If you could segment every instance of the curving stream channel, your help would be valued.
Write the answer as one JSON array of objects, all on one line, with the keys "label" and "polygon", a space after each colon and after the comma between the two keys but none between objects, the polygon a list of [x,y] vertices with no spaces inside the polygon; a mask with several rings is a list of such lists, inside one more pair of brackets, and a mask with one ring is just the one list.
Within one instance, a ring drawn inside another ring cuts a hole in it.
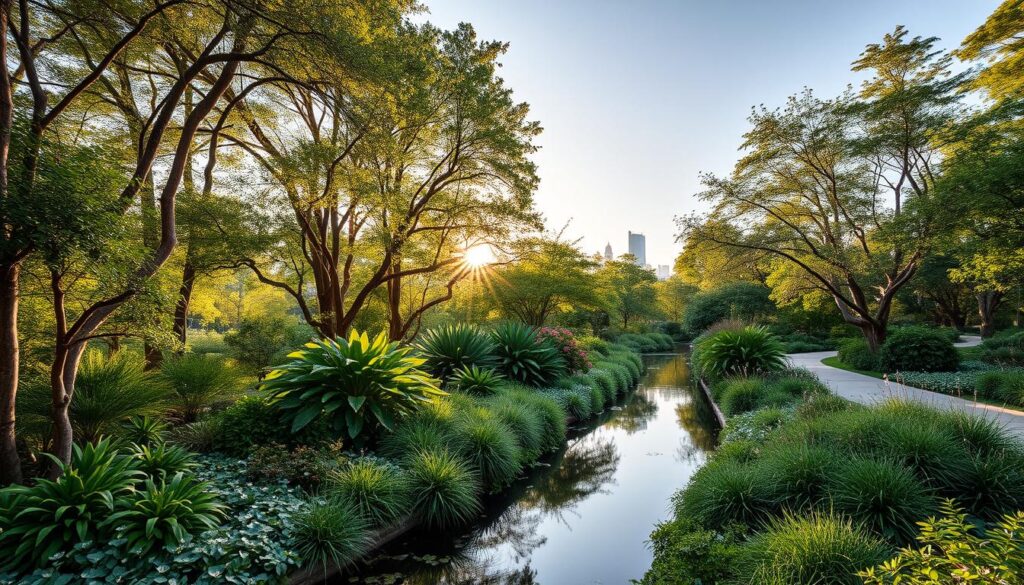
[{"label": "curving stream channel", "polygon": [[335,578],[330,583],[401,584],[621,584],[642,576],[653,556],[645,544],[654,525],[670,515],[670,497],[703,464],[706,452],[714,447],[714,422],[705,402],[691,385],[685,354],[645,355],[647,370],[637,390],[585,427],[573,429],[566,447],[500,495],[491,498],[479,522],[461,531],[445,533],[411,532],[390,545],[357,572]]}]

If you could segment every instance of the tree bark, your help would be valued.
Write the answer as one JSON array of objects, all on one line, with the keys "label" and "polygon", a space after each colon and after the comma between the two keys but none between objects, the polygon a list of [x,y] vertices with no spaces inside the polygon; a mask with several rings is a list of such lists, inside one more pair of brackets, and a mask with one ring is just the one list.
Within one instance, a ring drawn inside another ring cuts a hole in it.
[{"label": "tree bark", "polygon": [[1002,302],[1004,297],[1003,293],[996,291],[986,291],[977,294],[978,308],[978,313],[981,321],[980,330],[981,337],[991,337],[995,332],[995,314]]},{"label": "tree bark", "polygon": [[179,290],[179,295],[174,314],[173,333],[180,343],[180,352],[183,353],[187,338],[189,309],[191,297],[194,287],[196,276],[196,271],[194,266],[187,258],[186,260],[182,276],[182,283]]},{"label": "tree bark", "polygon": [[16,442],[16,396],[19,378],[19,361],[18,316],[20,265],[16,263],[0,264],[0,485],[22,482],[21,465]]}]

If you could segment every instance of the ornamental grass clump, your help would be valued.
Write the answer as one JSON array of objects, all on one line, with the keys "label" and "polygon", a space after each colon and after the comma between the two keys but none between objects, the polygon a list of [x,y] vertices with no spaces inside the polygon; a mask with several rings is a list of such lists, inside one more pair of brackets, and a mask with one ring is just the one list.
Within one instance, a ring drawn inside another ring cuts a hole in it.
[{"label": "ornamental grass clump", "polygon": [[468,523],[480,512],[481,506],[477,496],[480,491],[480,480],[468,462],[447,450],[424,450],[414,455],[409,462],[410,493],[413,501],[413,511],[420,516],[427,526],[434,528],[449,528]]},{"label": "ornamental grass clump", "polygon": [[675,498],[676,516],[693,518],[706,528],[720,529],[732,523],[752,525],[767,517],[775,507],[770,483],[753,467],[729,461],[719,463],[711,462],[695,474],[687,488]]},{"label": "ornamental grass clump", "polygon": [[492,339],[495,345],[493,352],[496,359],[496,369],[510,380],[535,387],[539,387],[552,382],[559,377],[567,373],[568,367],[565,360],[551,343],[537,337],[536,330],[529,326],[513,322],[500,324],[492,333]]},{"label": "ornamental grass clump", "polygon": [[556,450],[564,444],[567,430],[565,413],[561,406],[551,397],[528,388],[511,386],[502,390],[502,395],[508,399],[524,405],[531,409],[535,416],[541,423],[541,452],[547,452]]},{"label": "ornamental grass clump", "polygon": [[458,417],[454,430],[454,442],[457,452],[476,469],[485,487],[491,490],[495,490],[508,484],[514,479],[520,469],[518,447],[515,435],[506,425],[487,408],[479,407]]},{"label": "ornamental grass clump", "polygon": [[329,496],[349,502],[374,528],[387,527],[410,512],[412,505],[409,481],[406,472],[395,464],[379,459],[368,457],[363,457],[353,461],[328,475],[327,490]]},{"label": "ornamental grass clump", "polygon": [[698,343],[696,365],[703,375],[718,378],[729,376],[750,376],[761,375],[779,371],[785,367],[785,351],[780,341],[764,327],[756,326],[748,326],[741,329],[725,329],[703,337]]},{"label": "ornamental grass clump", "polygon": [[600,389],[603,397],[603,402],[607,404],[614,401],[617,394],[617,382],[613,374],[602,367],[594,367],[588,373],[588,375]]},{"label": "ornamental grass clump", "polygon": [[212,355],[186,354],[165,360],[160,369],[160,377],[172,391],[170,401],[173,415],[181,421],[187,423],[194,422],[202,413],[219,404],[230,403],[240,395],[243,389],[243,380],[241,374],[221,357]]},{"label": "ornamental grass clump", "polygon": [[385,332],[372,339],[353,330],[348,339],[318,340],[306,344],[304,349],[289,354],[289,360],[266,376],[263,387],[290,424],[293,434],[323,416],[335,435],[356,439],[365,433],[374,437],[381,429],[392,429],[398,420],[446,394],[437,387],[437,381],[420,368],[426,361],[409,355],[411,348],[389,341]]},{"label": "ornamental grass clump", "polygon": [[935,511],[937,503],[928,488],[907,468],[894,461],[879,459],[857,458],[843,463],[832,476],[831,495],[833,508],[838,512],[845,514],[875,533],[892,542],[905,543],[912,541],[917,531],[916,523]]},{"label": "ornamental grass clump", "polygon": [[765,451],[759,461],[759,465],[765,477],[770,478],[774,498],[785,508],[793,510],[808,510],[827,500],[830,477],[842,458],[837,452],[826,448],[804,445],[777,445]]},{"label": "ornamental grass clump", "polygon": [[518,460],[521,467],[534,463],[541,455],[543,444],[544,423],[531,406],[513,400],[502,396],[491,402],[489,407],[494,416],[508,427],[515,437],[518,448]]},{"label": "ornamental grass clump", "polygon": [[370,524],[350,502],[336,497],[324,500],[311,500],[294,518],[293,537],[296,549],[306,565],[318,565],[324,568],[334,565],[344,567],[352,565],[368,551],[371,545]]}]

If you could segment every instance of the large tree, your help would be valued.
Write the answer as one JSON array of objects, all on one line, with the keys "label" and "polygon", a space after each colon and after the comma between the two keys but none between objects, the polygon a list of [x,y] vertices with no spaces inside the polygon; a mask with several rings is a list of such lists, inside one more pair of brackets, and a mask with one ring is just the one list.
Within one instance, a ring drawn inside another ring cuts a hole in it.
[{"label": "large tree", "polygon": [[913,278],[932,236],[929,201],[939,162],[940,132],[956,117],[959,98],[955,91],[963,79],[948,74],[948,58],[933,49],[936,38],[909,38],[901,26],[879,44],[869,45],[853,67],[873,72],[858,96],[846,94],[834,100],[820,100],[808,91],[791,99],[783,110],[755,109],[750,118],[752,127],[743,145],[747,151],[730,178],[705,175],[702,198],[715,204],[710,217],[684,217],[679,221],[686,238],[760,252],[792,263],[821,290],[832,296],[845,321],[860,328],[872,349],[883,343],[895,294]]}]

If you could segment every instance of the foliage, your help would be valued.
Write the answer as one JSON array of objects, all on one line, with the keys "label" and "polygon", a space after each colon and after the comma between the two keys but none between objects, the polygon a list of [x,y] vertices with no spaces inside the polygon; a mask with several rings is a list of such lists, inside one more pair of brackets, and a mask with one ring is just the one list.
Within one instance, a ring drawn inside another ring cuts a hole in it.
[{"label": "foliage", "polygon": [[417,354],[425,360],[424,369],[430,372],[436,378],[446,380],[457,372],[471,367],[485,369],[494,364],[493,350],[495,345],[488,336],[473,325],[464,323],[458,323],[428,330],[419,340],[416,345]]},{"label": "foliage", "polygon": [[659,317],[655,287],[657,280],[653,270],[637,265],[635,258],[628,254],[622,256],[617,260],[606,261],[597,272],[597,277],[607,295],[606,301],[611,314],[617,317],[624,330],[639,321]]},{"label": "foliage", "polygon": [[589,388],[581,385],[575,385],[569,388],[555,388],[551,389],[546,392],[561,406],[567,416],[575,419],[578,421],[584,421],[590,419],[593,414],[593,408]]},{"label": "foliage", "polygon": [[478,514],[481,508],[477,496],[480,489],[479,479],[466,461],[446,450],[423,450],[412,456],[409,463],[410,489],[414,504],[413,509],[429,527],[448,528],[467,523]]},{"label": "foliage", "polygon": [[566,372],[567,366],[566,361],[550,343],[539,340],[534,328],[518,323],[508,322],[500,325],[491,333],[496,346],[494,351],[497,359],[497,370],[510,380],[533,386],[539,386],[552,381]]},{"label": "foliage", "polygon": [[782,444],[766,450],[759,462],[760,469],[772,480],[774,496],[785,508],[792,510],[806,510],[817,506],[828,497],[828,484],[837,464],[841,459],[836,452],[827,448],[804,445],[788,445]]},{"label": "foliage", "polygon": [[771,522],[765,530],[752,538],[742,549],[737,562],[737,574],[745,576],[747,583],[826,583],[860,585],[856,572],[876,564],[889,555],[891,550],[885,543],[855,526],[847,519],[831,514],[815,513],[805,517],[787,515]]},{"label": "foliage", "polygon": [[219,445],[220,427],[217,420],[207,419],[189,424],[185,424],[175,427],[169,433],[168,441],[184,446],[191,450],[205,453],[212,451]]},{"label": "foliage", "polygon": [[[975,391],[977,381],[983,376],[976,372],[911,372],[907,371],[891,375],[889,379],[896,382],[922,389],[958,396],[972,397]],[[978,392],[979,396],[990,397]]]},{"label": "foliage", "polygon": [[882,346],[879,355],[881,368],[886,372],[907,371],[923,371],[928,372],[956,370],[960,356],[947,336],[936,330],[918,327],[904,327],[891,332]]},{"label": "foliage", "polygon": [[457,419],[453,432],[457,451],[477,472],[485,488],[495,491],[511,482],[519,471],[519,462],[518,445],[514,433],[486,407],[480,407],[461,414]]},{"label": "foliage", "polygon": [[739,330],[726,329],[711,334],[703,338],[697,343],[699,351],[697,365],[703,374],[718,377],[733,375],[745,376],[763,374],[781,370],[785,365],[785,352],[779,341],[763,327],[749,326]]},{"label": "foliage", "polygon": [[373,528],[386,527],[408,514],[412,505],[409,494],[409,481],[403,469],[385,460],[369,457],[361,457],[350,462],[329,474],[328,485],[329,496],[351,503],[363,518],[368,519]]},{"label": "foliage", "polygon": [[[244,397],[228,408],[218,413],[211,419],[194,423],[184,428],[193,428],[192,435],[199,434],[198,438],[206,442],[208,430],[214,439],[213,447],[222,452],[238,456],[244,456],[255,446],[276,442],[286,443],[282,436],[287,429],[285,424],[281,421],[277,410],[266,397],[256,395]],[[201,428],[207,424],[211,425],[210,429]]]},{"label": "foliage", "polygon": [[834,484],[831,489],[832,500],[835,510],[847,515],[888,540],[906,543],[912,540],[916,531],[914,523],[925,518],[935,510],[935,503],[928,490],[908,469],[896,463],[884,460],[854,459],[838,468],[833,478]]},{"label": "foliage", "polygon": [[682,322],[684,329],[694,334],[701,333],[716,323],[728,319],[733,319],[749,322],[758,320],[775,312],[776,308],[769,298],[769,289],[759,284],[739,282],[696,294],[686,308]]},{"label": "foliage", "polygon": [[997,371],[993,372],[986,372],[977,376],[976,388],[979,395],[988,398],[997,399],[1016,406],[1024,406],[1024,371]]},{"label": "foliage", "polygon": [[495,418],[505,424],[514,435],[517,443],[518,462],[521,467],[533,464],[540,456],[543,449],[544,424],[533,406],[516,401],[506,396],[499,396],[488,405]]},{"label": "foliage", "polygon": [[233,401],[241,391],[242,383],[240,375],[224,360],[215,356],[192,354],[191,353],[163,361],[160,372],[161,377],[172,390],[172,408],[177,417],[184,422],[193,422],[205,411],[215,405]]},{"label": "foliage", "polygon": [[164,442],[167,436],[169,427],[167,423],[160,419],[147,416],[137,416],[131,418],[122,425],[122,430],[117,434],[129,442],[148,446],[152,446],[160,444]]},{"label": "foliage", "polygon": [[306,563],[322,566],[325,570],[329,566],[349,566],[361,557],[369,548],[371,543],[369,523],[352,504],[342,499],[312,500],[294,517],[295,526],[294,535],[298,552]]},{"label": "foliage", "polygon": [[344,458],[341,454],[340,444],[334,444],[318,447],[300,445],[290,450],[286,446],[275,443],[267,443],[252,450],[247,459],[247,477],[256,482],[271,482],[282,481],[308,489],[312,489],[320,485],[331,471],[343,463]]},{"label": "foliage", "polygon": [[290,423],[292,433],[298,431],[323,416],[337,435],[344,433],[350,438],[358,438],[365,431],[372,436],[382,428],[391,429],[397,418],[411,414],[420,406],[445,394],[435,386],[435,380],[419,369],[425,360],[409,356],[410,348],[389,341],[383,332],[371,341],[367,335],[353,331],[348,339],[319,340],[306,344],[305,349],[289,354],[289,361],[267,375],[262,388],[271,395],[275,405]]},{"label": "foliage", "polygon": [[587,372],[590,378],[601,391],[604,403],[612,402],[617,394],[617,382],[613,374],[609,371],[605,369],[596,367]]},{"label": "foliage", "polygon": [[651,353],[661,351],[668,351],[672,349],[674,345],[673,340],[668,335],[660,333],[623,333],[616,338],[615,342],[640,353]]},{"label": "foliage", "polygon": [[590,369],[591,365],[587,352],[581,347],[571,331],[561,327],[541,327],[536,333],[537,340],[542,343],[546,342],[553,346],[565,361],[569,372],[585,372]]},{"label": "foliage", "polygon": [[837,357],[841,362],[857,370],[868,371],[877,371],[881,368],[880,357],[877,352],[872,351],[868,344],[865,340],[857,338],[858,339],[848,339],[839,343]]},{"label": "foliage", "polygon": [[217,497],[207,490],[207,484],[195,480],[179,471],[172,476],[161,475],[158,483],[152,478],[147,479],[143,487],[130,498],[127,509],[112,514],[103,524],[115,528],[119,537],[126,539],[126,548],[130,554],[147,554],[154,545],[169,547],[182,543],[192,534],[196,534],[202,530],[214,528],[223,514],[224,506],[218,502]]},{"label": "foliage", "polygon": [[941,517],[932,517],[920,523],[920,532],[917,538],[920,548],[902,548],[896,557],[875,567],[866,568],[859,574],[867,585],[881,585],[893,583],[905,583],[909,585],[949,585],[971,583],[990,585],[1015,584],[1024,570],[1024,511],[1005,515],[996,525],[987,527],[983,535],[952,500],[946,500],[940,507]]},{"label": "foliage", "polygon": [[692,518],[705,528],[720,529],[732,523],[753,524],[765,518],[774,507],[770,484],[754,468],[727,461],[717,463],[712,461],[696,473],[685,490],[679,493],[674,499],[677,517]]},{"label": "foliage", "polygon": [[75,391],[70,410],[70,415],[75,435],[80,441],[94,441],[101,436],[115,434],[120,424],[136,416],[156,416],[165,412],[168,406],[168,388],[152,375],[144,371],[142,361],[127,353],[120,353],[108,359],[98,352],[89,352],[83,361],[75,385]]},{"label": "foliage", "polygon": [[295,324],[280,318],[272,317],[243,318],[237,329],[224,335],[224,341],[230,349],[233,357],[245,366],[256,372],[261,372],[278,363],[282,350],[304,343],[313,337],[313,331],[307,327]]},{"label": "foliage", "polygon": [[134,459],[133,466],[148,476],[155,479],[163,479],[181,472],[191,471],[196,465],[194,454],[179,446],[160,443],[154,446],[133,444],[128,452]]},{"label": "foliage", "polygon": [[729,531],[723,534],[697,526],[690,519],[678,518],[658,524],[650,537],[650,545],[655,557],[652,565],[640,581],[640,585],[674,585],[684,583],[715,583],[725,581],[732,573],[735,560],[739,551],[739,534]]},{"label": "foliage", "polygon": [[110,533],[108,518],[123,506],[142,473],[133,467],[133,459],[121,455],[107,439],[83,446],[74,445],[71,465],[58,464],[62,473],[56,480],[40,479],[32,486],[15,485],[0,490],[0,548],[4,558],[2,569],[7,570],[20,570],[33,566],[41,566],[55,554],[68,551],[78,544],[101,540]]},{"label": "foliage", "polygon": [[504,379],[502,375],[491,369],[482,369],[475,366],[465,366],[455,371],[448,381],[449,388],[476,396],[485,396],[493,394],[500,386]]},{"label": "foliage", "polygon": [[533,411],[533,416],[541,422],[541,435],[540,448],[542,452],[548,452],[556,450],[564,444],[567,430],[565,412],[553,398],[537,392],[529,388],[512,386],[503,389],[500,395],[502,400],[509,400],[525,405]]}]

